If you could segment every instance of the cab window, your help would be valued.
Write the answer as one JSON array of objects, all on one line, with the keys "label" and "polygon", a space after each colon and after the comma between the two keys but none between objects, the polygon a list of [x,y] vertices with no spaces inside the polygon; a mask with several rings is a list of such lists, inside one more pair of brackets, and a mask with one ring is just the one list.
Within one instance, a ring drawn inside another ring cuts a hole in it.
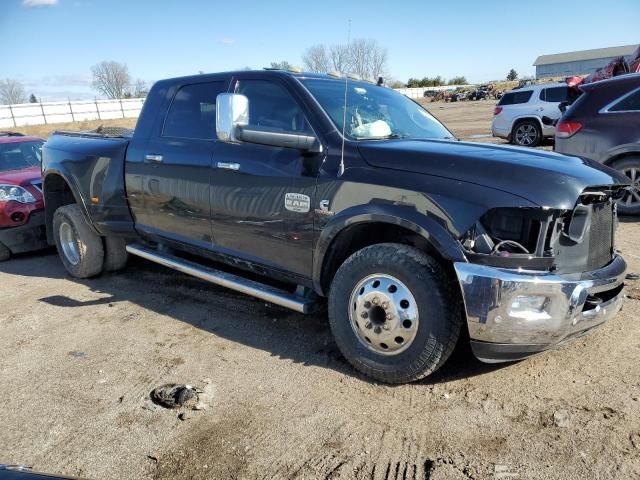
[{"label": "cab window", "polygon": [[251,80],[240,80],[236,85],[235,92],[246,96],[249,101],[249,126],[264,127],[283,131],[313,133],[299,104],[285,88],[279,84],[268,80]]},{"label": "cab window", "polygon": [[225,82],[219,81],[188,85],[182,86],[176,94],[168,111],[163,130],[163,136],[170,137],[201,139],[216,139],[216,96],[225,91]]}]

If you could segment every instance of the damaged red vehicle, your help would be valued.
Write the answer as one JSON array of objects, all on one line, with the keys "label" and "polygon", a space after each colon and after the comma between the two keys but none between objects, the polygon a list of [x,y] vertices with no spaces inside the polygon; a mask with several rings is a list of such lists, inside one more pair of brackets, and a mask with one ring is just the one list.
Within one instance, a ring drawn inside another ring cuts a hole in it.
[{"label": "damaged red vehicle", "polygon": [[41,189],[42,185],[41,172],[41,150],[44,140],[40,138],[27,136],[12,132],[0,132],[0,262],[9,259],[11,255],[44,248],[47,246],[44,224],[44,204]]}]

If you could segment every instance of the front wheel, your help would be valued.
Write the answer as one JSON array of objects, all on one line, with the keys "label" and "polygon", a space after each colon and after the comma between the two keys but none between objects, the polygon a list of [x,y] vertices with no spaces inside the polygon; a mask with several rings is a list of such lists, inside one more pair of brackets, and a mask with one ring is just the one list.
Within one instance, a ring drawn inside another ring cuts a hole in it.
[{"label": "front wheel", "polygon": [[511,136],[512,143],[519,146],[530,147],[535,147],[539,145],[542,140],[542,132],[540,126],[534,121],[527,120],[517,123],[513,129]]},{"label": "front wheel", "polygon": [[104,261],[104,251],[101,237],[92,231],[77,203],[60,207],[55,211],[53,221],[53,229],[56,246],[62,263],[71,275],[78,278],[86,278],[98,275],[102,272]]},{"label": "front wheel", "polygon": [[620,201],[618,201],[617,206],[618,212],[622,215],[640,215],[640,156],[631,156],[617,160],[611,164],[611,167],[619,171],[630,179],[631,186]]},{"label": "front wheel", "polygon": [[434,259],[418,249],[405,245],[388,243],[370,246],[357,252],[347,259],[335,275],[329,295],[329,317],[331,329],[340,350],[345,357],[356,369],[377,380],[390,383],[402,383],[414,381],[427,376],[444,364],[455,347],[461,330],[462,322],[458,293],[454,283]]}]

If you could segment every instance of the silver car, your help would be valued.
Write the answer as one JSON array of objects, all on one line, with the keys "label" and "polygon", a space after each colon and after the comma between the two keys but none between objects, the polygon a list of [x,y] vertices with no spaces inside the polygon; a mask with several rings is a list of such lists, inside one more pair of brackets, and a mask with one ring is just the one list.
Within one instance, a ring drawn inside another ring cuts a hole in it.
[{"label": "silver car", "polygon": [[539,145],[544,138],[552,138],[555,133],[554,125],[543,125],[542,118],[547,117],[553,120],[559,119],[561,115],[559,104],[563,102],[572,103],[578,95],[576,91],[570,88],[564,83],[543,83],[545,84],[529,85],[515,89],[504,94],[495,108],[492,126],[492,133],[494,137],[505,138],[515,145],[533,147]]}]

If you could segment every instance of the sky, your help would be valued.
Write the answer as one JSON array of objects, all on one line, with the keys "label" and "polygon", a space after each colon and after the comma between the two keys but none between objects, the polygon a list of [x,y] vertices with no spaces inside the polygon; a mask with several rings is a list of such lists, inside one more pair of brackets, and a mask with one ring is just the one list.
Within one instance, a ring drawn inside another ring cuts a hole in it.
[{"label": "sky", "polygon": [[269,62],[285,60],[295,65],[302,65],[301,57],[307,47],[321,43],[328,45],[347,42],[349,19],[352,38],[372,38],[388,50],[390,76],[403,81],[411,77],[464,75],[472,83],[503,79],[512,67],[523,77],[536,72],[532,65],[538,55],[640,43],[640,0],[529,1],[525,2],[484,0],[432,1],[324,0],[320,2],[267,0],[258,1],[172,0],[0,0],[0,78],[12,78],[22,82],[26,90],[44,101],[93,98],[96,94],[91,88],[91,66],[103,60],[113,60],[126,63],[134,80],[139,78],[149,83],[164,78],[190,74],[269,66]]}]

